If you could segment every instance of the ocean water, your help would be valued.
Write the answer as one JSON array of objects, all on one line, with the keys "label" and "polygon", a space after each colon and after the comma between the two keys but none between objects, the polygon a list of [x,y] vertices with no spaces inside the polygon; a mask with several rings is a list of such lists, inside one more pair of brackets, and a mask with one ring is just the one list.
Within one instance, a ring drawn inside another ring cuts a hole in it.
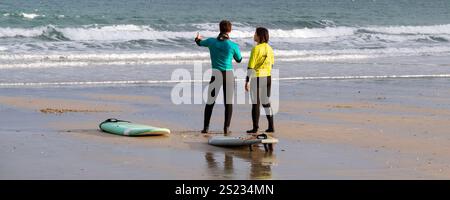
[{"label": "ocean water", "polygon": [[238,0],[234,2],[202,0],[192,1],[170,0],[94,0],[1,0],[0,5],[0,87],[65,85],[130,84],[161,82],[169,82],[171,73],[178,68],[192,70],[194,61],[204,62],[204,68],[208,68],[209,54],[206,48],[197,47],[193,41],[197,32],[206,37],[217,36],[218,22],[223,19],[231,20],[233,24],[232,39],[240,45],[244,56],[244,63],[235,65],[236,68],[245,68],[245,60],[254,44],[252,39],[255,27],[262,26],[269,28],[271,44],[275,50],[276,66],[282,80],[308,80],[362,78],[409,78],[450,77],[450,1],[446,0],[274,0]]}]

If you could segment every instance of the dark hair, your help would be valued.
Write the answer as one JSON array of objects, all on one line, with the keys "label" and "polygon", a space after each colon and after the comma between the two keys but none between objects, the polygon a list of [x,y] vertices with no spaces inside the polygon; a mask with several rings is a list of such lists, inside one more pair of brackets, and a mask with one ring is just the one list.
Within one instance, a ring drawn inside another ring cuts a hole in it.
[{"label": "dark hair", "polygon": [[269,33],[268,29],[267,29],[263,27],[260,27],[256,28],[256,35],[257,35],[259,39],[258,43],[268,43],[269,39]]},{"label": "dark hair", "polygon": [[219,25],[220,29],[220,33],[226,33],[231,32],[232,25],[230,21],[226,20],[222,20]]}]

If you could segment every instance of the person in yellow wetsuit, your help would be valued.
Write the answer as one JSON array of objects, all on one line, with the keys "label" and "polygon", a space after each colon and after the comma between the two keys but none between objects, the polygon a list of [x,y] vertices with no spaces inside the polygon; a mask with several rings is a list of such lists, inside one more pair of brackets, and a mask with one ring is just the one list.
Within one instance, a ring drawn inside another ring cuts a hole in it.
[{"label": "person in yellow wetsuit", "polygon": [[258,27],[255,32],[254,41],[258,44],[252,49],[248,64],[248,74],[246,79],[245,90],[250,92],[252,104],[252,116],[253,128],[246,133],[257,133],[259,128],[260,105],[262,104],[268,120],[268,128],[265,132],[274,132],[273,112],[270,104],[271,86],[271,72],[274,61],[274,55],[273,50],[269,44],[269,30],[263,27]]}]

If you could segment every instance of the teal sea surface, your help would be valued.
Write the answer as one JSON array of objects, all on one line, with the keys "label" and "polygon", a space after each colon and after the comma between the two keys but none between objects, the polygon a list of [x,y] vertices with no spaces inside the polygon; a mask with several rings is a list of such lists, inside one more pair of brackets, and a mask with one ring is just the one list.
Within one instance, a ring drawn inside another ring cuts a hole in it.
[{"label": "teal sea surface", "polygon": [[[0,85],[6,87],[28,83],[106,81],[166,80],[171,77],[169,68],[191,68],[193,62],[209,62],[209,56],[207,51],[196,46],[193,40],[197,32],[206,37],[213,37],[217,36],[218,22],[224,18],[233,22],[232,39],[240,45],[245,59],[254,44],[252,37],[257,26],[264,26],[270,29],[270,43],[274,48],[278,65],[283,67],[283,76],[306,77],[371,76],[421,75],[444,76],[450,73],[448,58],[450,54],[450,1],[446,0],[298,0],[245,0],[229,1],[201,0],[193,1],[171,0],[96,0],[1,0],[0,5]],[[125,73],[124,67],[128,70],[133,69],[140,73]],[[151,72],[157,72],[163,75],[155,75]]]}]

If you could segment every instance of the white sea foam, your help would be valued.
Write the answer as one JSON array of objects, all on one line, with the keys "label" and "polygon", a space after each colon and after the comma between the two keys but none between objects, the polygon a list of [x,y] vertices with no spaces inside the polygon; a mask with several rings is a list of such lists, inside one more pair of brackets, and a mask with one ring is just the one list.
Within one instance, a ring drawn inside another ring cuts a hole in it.
[{"label": "white sea foam", "polygon": [[[160,52],[108,53],[90,53],[84,52],[82,53],[57,53],[35,54],[14,54],[6,53],[0,54],[0,69],[27,68],[71,67],[75,67],[109,65],[142,65],[165,64],[191,64],[195,62],[210,62],[209,53],[205,52]],[[331,61],[344,61],[383,57],[402,56],[417,56],[430,54],[435,55],[450,53],[450,46],[446,47],[441,46],[439,47],[402,48],[366,49],[321,50],[273,50],[277,61],[283,61],[287,62],[296,61],[320,61],[324,62]],[[247,51],[242,53],[243,57],[249,57],[250,52]]]},{"label": "white sea foam", "polygon": [[30,29],[18,28],[11,28],[8,27],[4,28],[0,28],[0,37],[16,37],[20,36],[25,37],[36,37],[41,35],[46,29],[45,27],[29,28]]},{"label": "white sea foam", "polygon": [[[110,61],[143,60],[174,60],[178,59],[182,60],[184,59],[195,60],[205,58],[209,58],[209,54],[205,52],[180,52],[178,53],[82,53],[70,54],[66,53],[62,54],[0,54],[0,61],[84,61]],[[249,53],[247,52],[242,55],[246,55]]]},{"label": "white sea foam", "polygon": [[[200,51],[182,48],[169,51],[156,48],[144,51],[131,48],[123,51],[117,51],[115,44],[108,41],[120,41],[139,40],[153,40],[157,43],[163,44],[171,40],[177,43],[179,39],[189,39],[192,47],[192,38],[197,33],[193,32],[177,32],[156,30],[150,26],[134,25],[115,25],[109,26],[89,25],[73,28],[69,27],[63,28],[50,25],[49,26],[24,29],[25,28],[0,28],[0,37],[45,37],[50,40],[26,43],[18,43],[14,40],[3,43],[0,49],[0,69],[28,68],[67,67],[102,65],[141,65],[164,64],[189,64],[197,61],[204,62],[209,62],[209,54],[205,51]],[[272,41],[282,41],[279,49],[275,49],[275,56],[277,61],[318,61],[322,62],[356,60],[383,57],[408,56],[450,55],[450,47],[447,43],[450,38],[450,24],[448,25],[422,26],[402,26],[368,27],[363,28],[351,27],[304,28],[300,29],[285,30],[277,29],[271,30]],[[242,25],[234,30],[232,37],[237,38],[248,38],[253,37],[253,28]],[[309,46],[302,50],[279,50],[282,48],[291,49],[289,45],[294,44],[294,49],[299,46],[295,41],[303,40]],[[208,30],[200,32],[206,36],[213,36],[217,33],[212,30],[212,23],[198,26]],[[323,48],[323,44],[329,43],[333,41],[337,44],[344,44],[340,47],[334,46]],[[384,43],[378,43],[384,41],[393,41],[401,43],[400,45]],[[250,52],[244,51],[243,56],[248,57]],[[414,41],[405,45],[404,41]],[[425,39],[429,43],[420,43]],[[416,39],[420,44],[413,43]],[[187,41],[181,40],[182,45]],[[60,41],[68,39],[72,41]],[[99,46],[99,51],[95,50]],[[106,50],[102,49],[105,45]]]},{"label": "white sea foam", "polygon": [[[13,60],[22,61],[69,61],[90,60],[94,61],[141,60],[193,60],[209,58],[209,53],[205,52],[194,52],[190,51],[188,52],[152,52],[108,53],[57,53],[35,54],[0,54],[0,61],[15,61]],[[404,56],[411,55],[415,55],[423,53],[445,53],[450,52],[450,46],[445,47],[441,46],[436,47],[430,46],[431,47],[409,48],[393,48],[371,49],[353,49],[331,50],[274,50],[274,53],[277,59],[282,58],[288,58],[305,57],[315,55],[321,56],[332,55],[372,55],[376,54],[385,55],[400,55]],[[246,51],[241,53],[245,57],[249,56],[250,52]]]},{"label": "white sea foam", "polygon": [[[18,36],[29,37],[37,37],[41,35],[46,31],[58,31],[65,37],[71,40],[78,41],[119,41],[142,40],[162,40],[185,39],[191,39],[198,33],[194,31],[172,31],[156,30],[149,26],[137,25],[120,25],[104,26],[92,25],[81,27],[57,27],[51,26],[47,27],[23,28],[18,28],[0,27],[0,37],[14,37]],[[423,26],[394,26],[362,27],[336,27],[314,28],[282,29],[270,29],[271,38],[297,38],[301,39],[314,38],[333,38],[347,36],[352,36],[361,33],[370,32],[368,33],[391,35],[399,34],[410,35],[450,35],[450,24],[443,25]],[[253,37],[254,31],[252,27],[241,27],[235,29],[230,36],[234,38],[249,38]],[[201,34],[207,37],[213,37],[218,33],[205,25],[205,30],[199,30]],[[30,16],[36,17],[34,14]]]},{"label": "white sea foam", "polygon": [[364,30],[383,33],[392,34],[450,34],[450,24],[444,24],[442,25],[422,26],[391,26],[377,27],[373,27],[361,28]]},{"label": "white sea foam", "polygon": [[[197,80],[192,80],[128,80],[106,81],[78,81],[56,82],[6,82],[0,83],[0,87],[6,88],[11,87],[50,87],[73,86],[98,86],[121,85],[131,85],[154,84],[165,84],[182,83],[207,82],[210,80]],[[285,81],[291,81],[314,80],[340,80],[363,79],[401,79],[424,78],[450,78],[450,74],[413,74],[411,75],[370,75],[348,76],[321,76],[299,77],[289,77],[275,78],[272,80]],[[237,81],[244,81],[244,79],[237,79]]]},{"label": "white sea foam", "polygon": [[305,28],[301,29],[285,30],[276,29],[270,31],[271,36],[278,38],[308,38],[329,37],[335,37],[353,35],[356,29],[351,27],[328,27],[324,28],[311,28],[313,29]]},{"label": "white sea foam", "polygon": [[192,32],[180,32],[160,31],[156,31],[150,27],[146,26],[126,25],[117,25],[113,26],[109,26],[90,28],[61,28],[56,30],[63,34],[63,35],[71,40],[86,41],[113,41],[146,40],[160,40],[182,38],[191,38],[196,35]]},{"label": "white sea foam", "polygon": [[37,17],[43,16],[45,15],[41,15],[33,13],[21,13],[20,15],[25,18],[29,19],[33,19]]},{"label": "white sea foam", "polygon": [[314,55],[321,56],[332,56],[349,55],[366,56],[370,57],[391,56],[411,56],[425,54],[429,54],[450,53],[450,46],[423,46],[425,47],[412,48],[408,47],[398,48],[393,47],[389,48],[369,49],[353,49],[331,50],[275,50],[274,53],[278,58],[300,58]]}]

